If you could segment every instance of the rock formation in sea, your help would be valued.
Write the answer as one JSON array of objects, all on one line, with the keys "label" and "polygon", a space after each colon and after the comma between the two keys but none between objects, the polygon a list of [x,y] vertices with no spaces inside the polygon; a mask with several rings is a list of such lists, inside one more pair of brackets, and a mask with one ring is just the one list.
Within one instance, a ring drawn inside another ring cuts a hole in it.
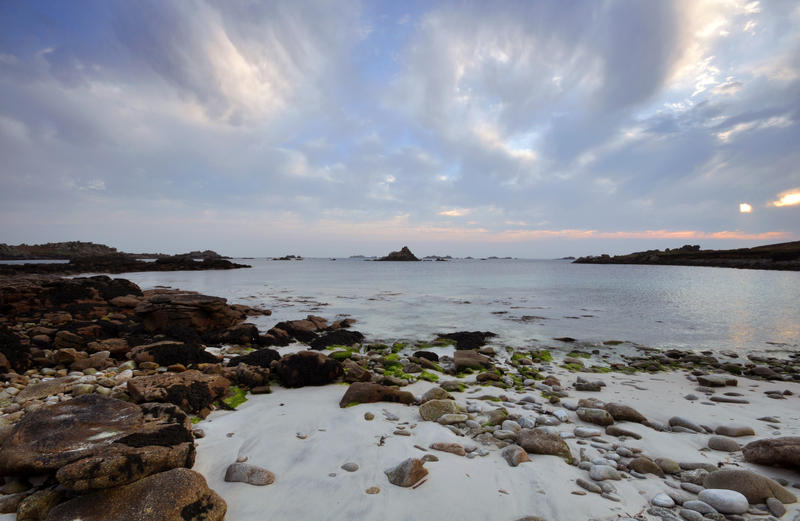
[{"label": "rock formation in sea", "polygon": [[419,261],[420,259],[415,256],[406,245],[400,251],[394,251],[390,252],[387,256],[376,259],[379,261]]}]

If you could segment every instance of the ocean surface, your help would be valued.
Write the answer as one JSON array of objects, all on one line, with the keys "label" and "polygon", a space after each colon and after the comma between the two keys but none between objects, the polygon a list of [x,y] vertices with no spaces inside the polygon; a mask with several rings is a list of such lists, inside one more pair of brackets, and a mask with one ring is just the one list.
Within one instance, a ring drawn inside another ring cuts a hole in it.
[{"label": "ocean surface", "polygon": [[613,339],[656,348],[731,350],[744,354],[751,351],[780,353],[800,351],[800,273],[699,267],[573,264],[563,260],[455,260],[447,262],[375,262],[359,259],[276,261],[261,259],[234,259],[254,268],[224,271],[130,273],[116,276],[130,279],[144,289],[165,286],[225,297],[230,301],[273,310],[271,316],[252,319],[264,331],[280,321],[315,314],[331,320],[347,316],[358,320],[354,328],[365,334],[367,341],[432,340],[437,333],[464,330],[492,331],[499,335],[492,344],[519,347],[570,347],[554,338],[572,337],[582,344],[598,344]]}]

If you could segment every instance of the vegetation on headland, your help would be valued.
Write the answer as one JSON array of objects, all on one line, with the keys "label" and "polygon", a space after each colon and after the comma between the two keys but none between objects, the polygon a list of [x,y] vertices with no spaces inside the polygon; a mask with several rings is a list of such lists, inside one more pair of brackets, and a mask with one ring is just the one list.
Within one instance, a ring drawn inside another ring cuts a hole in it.
[{"label": "vegetation on headland", "polygon": [[702,250],[699,245],[685,245],[680,248],[661,250],[651,250],[623,255],[612,256],[605,254],[598,256],[579,257],[574,263],[581,264],[631,264],[724,267],[747,269],[785,270],[796,271],[800,270],[800,241],[790,242],[756,247],[725,250]]}]

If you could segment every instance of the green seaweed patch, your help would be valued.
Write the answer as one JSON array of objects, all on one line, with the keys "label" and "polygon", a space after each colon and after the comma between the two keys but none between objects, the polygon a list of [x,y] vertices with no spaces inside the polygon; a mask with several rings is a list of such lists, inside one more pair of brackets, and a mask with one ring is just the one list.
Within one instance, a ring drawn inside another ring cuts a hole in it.
[{"label": "green seaweed patch", "polygon": [[359,405],[360,405],[361,402],[353,401],[355,402],[350,402],[347,404],[346,404],[344,408],[348,408],[353,407]]},{"label": "green seaweed patch", "polygon": [[566,363],[561,365],[561,367],[568,370],[572,372],[577,372],[583,370],[584,368],[582,365],[574,363]]},{"label": "green seaweed patch", "polygon": [[470,368],[464,368],[455,375],[459,378],[464,378],[474,373],[474,370]]},{"label": "green seaweed patch", "polygon": [[381,343],[372,343],[374,344],[369,344],[363,347],[364,352],[372,351],[379,352],[384,352],[390,349],[388,345]]},{"label": "green seaweed patch", "polygon": [[413,378],[413,376],[406,373],[402,370],[402,366],[399,362],[385,368],[384,375],[391,376],[404,379],[409,380]]},{"label": "green seaweed patch", "polygon": [[197,416],[191,416],[190,419],[191,424],[196,424],[200,423],[203,419],[201,417]]},{"label": "green seaweed patch", "polygon": [[533,360],[537,362],[552,362],[553,360],[552,353],[548,350],[544,349],[540,350],[531,351],[530,354]]},{"label": "green seaweed patch", "polygon": [[440,337],[433,341],[433,345],[437,347],[443,347],[454,346],[458,343],[454,340],[449,338],[444,338]]},{"label": "green seaweed patch", "polygon": [[422,371],[419,375],[419,378],[422,379],[432,382],[436,382],[439,380],[439,376],[430,372],[426,371]]},{"label": "green seaweed patch", "polygon": [[575,358],[591,358],[591,353],[589,353],[581,351],[573,350],[567,354],[567,356]]},{"label": "green seaweed patch", "polygon": [[235,409],[242,404],[247,401],[246,395],[247,391],[237,386],[230,386],[226,397],[222,401],[225,405],[232,409]]},{"label": "green seaweed patch", "polygon": [[531,357],[529,353],[519,352],[514,352],[511,356],[511,358],[512,362],[516,362],[523,359],[531,359]]},{"label": "green seaweed patch", "polygon": [[339,361],[342,361],[351,358],[353,353],[351,350],[340,350],[342,351],[337,351],[330,354],[329,357]]},{"label": "green seaweed patch", "polygon": [[384,362],[385,361],[394,362],[401,360],[399,354],[395,353],[391,353],[383,357]]},{"label": "green seaweed patch", "polygon": [[593,373],[609,373],[613,371],[613,369],[609,367],[603,366],[591,366],[588,370]]},{"label": "green seaweed patch", "polygon": [[337,350],[349,350],[350,348],[351,347],[339,344],[335,344],[326,348],[326,350],[332,351]]},{"label": "green seaweed patch", "polygon": [[392,345],[391,349],[392,353],[398,353],[404,349],[408,346],[408,344],[403,342],[396,342]]},{"label": "green seaweed patch", "polygon": [[499,397],[491,395],[483,395],[479,397],[476,399],[487,401],[497,402],[501,402],[502,401]]}]

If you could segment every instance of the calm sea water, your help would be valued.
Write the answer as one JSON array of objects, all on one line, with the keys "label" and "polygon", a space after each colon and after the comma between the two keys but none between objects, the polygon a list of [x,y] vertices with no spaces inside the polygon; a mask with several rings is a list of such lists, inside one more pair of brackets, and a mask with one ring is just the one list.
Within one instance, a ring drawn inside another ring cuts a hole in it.
[{"label": "calm sea water", "polygon": [[358,320],[356,327],[371,341],[430,340],[439,332],[463,330],[489,330],[498,334],[497,343],[518,346],[559,345],[552,338],[568,336],[589,344],[618,339],[652,347],[748,351],[800,351],[800,273],[692,267],[650,266],[576,265],[568,261],[536,260],[456,260],[448,262],[387,263],[351,259],[287,261],[246,259],[253,269],[222,271],[136,273],[121,275],[148,289],[162,285],[225,297],[230,301],[273,310],[271,317],[259,317],[255,322],[265,330],[281,320],[301,318],[310,313],[331,319],[347,316]]}]

